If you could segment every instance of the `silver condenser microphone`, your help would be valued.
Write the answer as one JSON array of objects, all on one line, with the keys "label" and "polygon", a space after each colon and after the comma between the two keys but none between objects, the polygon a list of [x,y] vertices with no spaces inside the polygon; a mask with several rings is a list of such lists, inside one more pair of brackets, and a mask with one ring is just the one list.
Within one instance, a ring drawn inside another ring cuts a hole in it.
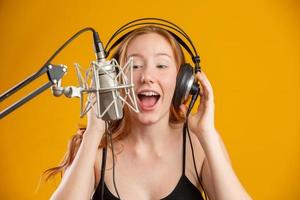
[{"label": "silver condenser microphone", "polygon": [[[58,81],[56,85],[52,86],[52,91],[55,96],[59,96],[63,94],[70,98],[75,97],[79,97],[81,102],[80,115],[82,118],[91,108],[96,114],[97,118],[100,118],[106,121],[122,119],[123,115],[123,108],[125,104],[130,108],[136,112],[139,112],[137,104],[133,81],[133,59],[129,58],[127,62],[124,66],[120,67],[118,63],[115,59],[107,60],[104,49],[100,40],[98,34],[94,34],[94,45],[97,59],[91,63],[90,67],[87,71],[84,79],[81,73],[79,65],[77,63],[75,66],[80,86],[78,87],[71,86],[65,87],[61,87],[61,80]],[[85,92],[87,95],[86,102],[84,96]]]},{"label": "silver condenser microphone", "polygon": [[[122,102],[120,98],[120,93],[118,90],[119,84],[119,80],[117,80],[117,74],[118,66],[114,64],[114,62],[103,59],[94,63],[95,65],[95,70],[99,72],[95,76],[99,75],[94,79],[96,87],[99,86],[99,94],[98,92],[100,103],[100,113],[104,113],[103,117],[101,118],[104,120],[117,120],[122,118],[123,116],[123,109]],[[107,88],[107,90],[104,89]]]}]

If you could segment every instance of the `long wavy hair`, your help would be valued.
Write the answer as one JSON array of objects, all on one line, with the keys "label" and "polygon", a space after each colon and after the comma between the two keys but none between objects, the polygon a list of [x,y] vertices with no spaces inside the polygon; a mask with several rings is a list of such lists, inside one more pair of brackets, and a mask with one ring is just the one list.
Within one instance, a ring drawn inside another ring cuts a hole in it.
[{"label": "long wavy hair", "polygon": [[[156,26],[151,25],[147,25],[136,29],[132,32],[119,44],[117,48],[114,52],[112,58],[115,58],[119,62],[121,66],[126,62],[126,58],[127,48],[130,42],[136,37],[144,34],[155,33],[160,35],[164,37],[168,42],[171,46],[174,54],[177,66],[177,70],[179,69],[180,65],[184,63],[185,59],[181,47],[173,36],[166,30]],[[47,169],[43,174],[46,181],[58,174],[62,177],[65,171],[72,163],[81,144],[86,127],[82,127],[84,128],[79,128],[77,132],[72,136],[68,144],[68,149],[59,165],[55,167]],[[119,120],[110,122],[108,128],[112,134],[112,138],[113,142],[120,140],[125,137],[130,131],[130,126],[129,109],[125,104],[123,118]],[[170,110],[169,123],[174,125],[179,124],[184,122],[184,116],[179,109],[177,111],[171,103]],[[107,141],[105,133],[102,138],[98,148],[103,148],[109,146],[106,141]]]}]

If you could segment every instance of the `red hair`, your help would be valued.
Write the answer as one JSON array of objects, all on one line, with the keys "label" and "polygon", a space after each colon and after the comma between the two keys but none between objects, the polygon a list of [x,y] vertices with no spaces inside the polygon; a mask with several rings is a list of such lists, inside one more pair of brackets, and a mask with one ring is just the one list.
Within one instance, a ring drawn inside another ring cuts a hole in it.
[{"label": "red hair", "polygon": [[[138,28],[128,35],[119,45],[117,49],[112,57],[119,61],[121,65],[125,62],[127,48],[131,40],[137,36],[145,34],[154,33],[158,34],[164,37],[168,41],[172,48],[175,58],[177,65],[177,69],[179,69],[179,66],[184,63],[184,55],[180,46],[174,37],[167,31],[159,27],[150,25]],[[68,144],[68,149],[64,156],[62,161],[58,166],[48,169],[42,174],[46,176],[46,182],[50,178],[54,176],[59,173],[62,177],[67,168],[71,165],[75,157],[80,145],[82,141],[83,135],[86,129],[87,128],[79,128],[76,134],[73,135]],[[127,106],[124,106],[124,117],[120,120],[111,122],[108,127],[112,133],[113,138],[113,142],[120,140],[125,137],[130,131],[130,124],[129,111]],[[169,123],[174,124],[183,123],[184,117],[180,110],[176,110],[172,104],[170,107],[170,112]],[[107,146],[105,134],[102,139],[98,148],[102,148]]]}]

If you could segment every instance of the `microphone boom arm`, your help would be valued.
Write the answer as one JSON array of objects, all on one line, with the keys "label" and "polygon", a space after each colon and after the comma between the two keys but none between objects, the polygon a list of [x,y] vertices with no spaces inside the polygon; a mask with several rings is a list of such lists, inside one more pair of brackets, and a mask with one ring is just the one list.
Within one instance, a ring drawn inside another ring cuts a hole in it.
[{"label": "microphone boom arm", "polygon": [[49,81],[28,95],[24,97],[20,100],[16,102],[2,111],[0,113],[0,119],[1,119],[33,98],[52,86],[58,83],[67,71],[67,67],[65,65],[61,65],[45,64],[42,69],[37,72],[7,91],[0,96],[0,102],[4,101],[5,99],[13,94],[39,77],[44,74],[47,73],[47,74]]},{"label": "microphone boom arm", "polygon": [[[42,75],[46,73],[48,77],[49,81],[31,93],[0,112],[0,119],[1,119],[50,87],[54,96],[60,96],[63,94],[68,98],[76,97],[80,97],[80,117],[83,117],[92,107],[95,111],[94,101],[93,103],[89,95],[86,103],[84,107],[84,93],[89,94],[96,94],[96,113],[98,118],[103,117],[112,106],[116,111],[116,115],[118,119],[122,117],[122,115],[119,111],[117,102],[120,102],[122,109],[126,103],[126,105],[136,112],[140,112],[139,111],[134,90],[133,78],[133,63],[131,57],[128,61],[121,69],[118,63],[114,58],[110,61],[105,61],[105,52],[102,46],[98,33],[92,28],[88,27],[79,31],[63,44],[36,73],[27,78],[4,93],[0,95],[0,102],[1,102],[33,81]],[[61,80],[67,70],[66,65],[56,65],[50,64],[53,59],[72,41],[85,31],[93,31],[94,45],[97,61],[92,63],[92,65],[89,69],[84,79],[79,69],[79,65],[75,66],[79,83],[79,87],[71,86],[61,87]],[[99,92],[105,93],[107,92],[112,94],[112,101],[107,108],[101,111],[100,108],[100,99]],[[98,77],[100,71],[106,74],[107,78],[108,78],[115,82],[121,81],[121,85],[114,85],[109,87],[103,86],[99,82]],[[109,71],[105,70],[105,66],[100,66],[104,63],[110,65],[118,69],[116,77],[112,77]],[[88,85],[89,75],[92,75],[97,83],[95,88]],[[117,91],[121,93],[117,96]],[[130,78],[126,77],[128,74]]]}]

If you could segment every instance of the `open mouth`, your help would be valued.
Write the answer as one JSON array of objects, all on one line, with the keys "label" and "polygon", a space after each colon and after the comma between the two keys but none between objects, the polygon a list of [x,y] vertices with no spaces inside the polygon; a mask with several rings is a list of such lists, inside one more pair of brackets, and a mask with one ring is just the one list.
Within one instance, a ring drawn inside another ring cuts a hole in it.
[{"label": "open mouth", "polygon": [[151,108],[156,105],[156,104],[158,101],[160,97],[160,94],[156,93],[158,92],[152,91],[142,91],[137,94],[139,95],[137,95],[141,106],[143,107],[141,108]]}]

